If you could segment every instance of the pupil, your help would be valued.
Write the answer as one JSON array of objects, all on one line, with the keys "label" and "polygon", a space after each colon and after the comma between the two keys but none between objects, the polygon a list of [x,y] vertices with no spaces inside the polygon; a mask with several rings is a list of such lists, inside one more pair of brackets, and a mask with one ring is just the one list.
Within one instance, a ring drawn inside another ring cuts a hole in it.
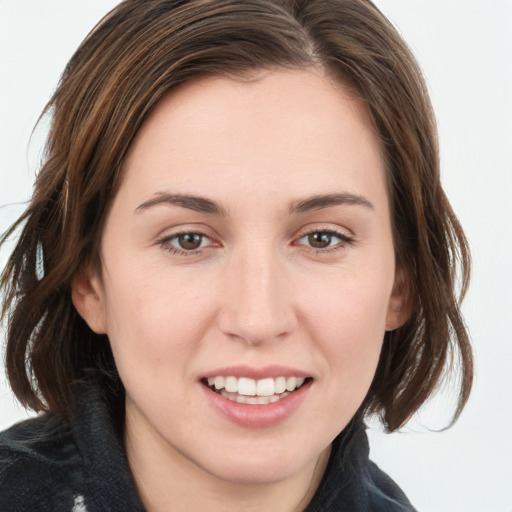
[{"label": "pupil", "polygon": [[179,236],[178,240],[180,247],[186,250],[193,250],[198,248],[201,244],[201,235],[193,233],[186,233],[188,234],[183,234]]},{"label": "pupil", "polygon": [[308,240],[311,246],[315,248],[324,248],[330,245],[332,239],[332,235],[328,233],[313,233],[308,236]]}]

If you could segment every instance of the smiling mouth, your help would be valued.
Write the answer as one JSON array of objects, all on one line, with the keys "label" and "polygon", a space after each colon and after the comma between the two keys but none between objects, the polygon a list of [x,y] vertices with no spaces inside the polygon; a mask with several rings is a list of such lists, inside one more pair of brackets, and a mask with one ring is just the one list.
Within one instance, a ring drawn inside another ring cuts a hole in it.
[{"label": "smiling mouth", "polygon": [[233,376],[216,376],[206,379],[202,379],[202,383],[213,391],[225,398],[231,401],[243,404],[258,405],[263,405],[276,402],[288,396],[313,379],[310,377],[282,377],[261,379],[257,380],[245,377],[238,378]]}]

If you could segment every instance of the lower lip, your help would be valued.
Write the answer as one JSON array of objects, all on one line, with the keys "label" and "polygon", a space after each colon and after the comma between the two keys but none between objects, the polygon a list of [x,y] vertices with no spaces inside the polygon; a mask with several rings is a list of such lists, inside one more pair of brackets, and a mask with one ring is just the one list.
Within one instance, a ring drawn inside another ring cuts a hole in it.
[{"label": "lower lip", "polygon": [[213,408],[231,422],[246,428],[262,428],[274,426],[279,424],[292,416],[302,403],[311,387],[312,380],[304,384],[297,390],[276,402],[267,404],[242,404],[226,399],[203,384],[200,384],[203,389],[209,402]]}]

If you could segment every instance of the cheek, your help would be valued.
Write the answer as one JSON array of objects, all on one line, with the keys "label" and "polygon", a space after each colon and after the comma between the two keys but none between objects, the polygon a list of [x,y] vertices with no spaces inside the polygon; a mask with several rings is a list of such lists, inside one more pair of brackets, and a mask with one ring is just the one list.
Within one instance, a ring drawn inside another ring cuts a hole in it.
[{"label": "cheek", "polygon": [[351,273],[343,273],[329,280],[329,284],[322,294],[310,295],[303,309],[307,327],[312,338],[330,367],[330,372],[337,379],[344,379],[349,387],[369,384],[373,377],[380,354],[386,323],[387,310],[391,288],[391,273],[369,273],[359,274],[355,271]]},{"label": "cheek", "polygon": [[[167,273],[161,269],[149,271],[143,266],[132,265],[126,270],[120,261],[118,267],[108,274],[106,282],[106,313],[108,334],[118,367],[135,363],[140,367],[146,365],[154,370],[170,361],[181,361],[194,351],[208,326],[213,313],[212,306],[215,302],[206,291],[216,289],[212,286],[205,286],[197,279],[188,279]],[[122,276],[130,276],[129,280]]]}]

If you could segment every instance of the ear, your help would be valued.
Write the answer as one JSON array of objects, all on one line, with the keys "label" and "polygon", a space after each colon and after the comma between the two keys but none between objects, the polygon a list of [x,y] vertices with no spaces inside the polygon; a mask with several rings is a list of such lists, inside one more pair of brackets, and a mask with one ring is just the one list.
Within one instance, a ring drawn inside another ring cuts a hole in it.
[{"label": "ear", "polygon": [[410,317],[412,313],[412,308],[411,299],[404,272],[401,270],[397,270],[395,277],[395,281],[391,295],[389,300],[386,321],[386,331],[392,331],[404,325]]},{"label": "ear", "polygon": [[71,289],[72,301],[77,311],[89,326],[94,333],[101,334],[107,334],[104,293],[102,283],[97,271],[91,269],[91,265],[83,265],[77,272],[72,280]]}]

